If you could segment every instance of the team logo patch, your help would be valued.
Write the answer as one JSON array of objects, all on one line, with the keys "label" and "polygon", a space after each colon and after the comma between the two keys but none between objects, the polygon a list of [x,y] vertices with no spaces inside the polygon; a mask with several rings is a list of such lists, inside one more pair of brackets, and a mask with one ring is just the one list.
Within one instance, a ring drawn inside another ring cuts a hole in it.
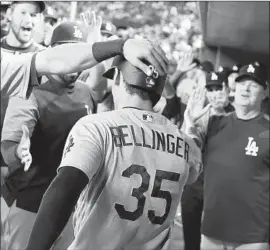
[{"label": "team logo patch", "polygon": [[74,26],[74,34],[73,32],[74,38],[82,39],[83,36],[81,30],[77,27],[79,26]]},{"label": "team logo patch", "polygon": [[256,143],[256,142],[253,137],[248,137],[248,143],[245,149],[246,150],[245,154],[248,155],[253,156],[257,156],[257,155],[259,148]]},{"label": "team logo patch", "polygon": [[69,139],[68,144],[67,146],[66,146],[63,158],[65,158],[68,152],[70,152],[71,149],[74,145],[74,139],[72,135],[70,135],[68,141]]},{"label": "team logo patch", "polygon": [[255,70],[254,66],[250,64],[248,67],[247,72],[250,73],[254,73],[255,71]]},{"label": "team logo patch", "polygon": [[150,122],[154,122],[154,116],[147,114],[143,114],[142,117],[144,121]]},{"label": "team logo patch", "polygon": [[211,80],[218,80],[218,78],[217,74],[213,73],[211,75]]}]

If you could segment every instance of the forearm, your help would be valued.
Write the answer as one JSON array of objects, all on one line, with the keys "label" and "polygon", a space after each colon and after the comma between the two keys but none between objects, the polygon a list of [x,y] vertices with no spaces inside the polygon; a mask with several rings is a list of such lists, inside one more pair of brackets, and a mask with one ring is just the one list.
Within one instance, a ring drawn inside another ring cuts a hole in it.
[{"label": "forearm", "polygon": [[166,99],[170,99],[174,97],[176,93],[176,92],[173,86],[172,86],[170,82],[167,82],[164,87],[163,93],[162,94]]},{"label": "forearm", "polygon": [[[63,230],[69,219],[71,215],[80,194],[88,182],[88,179],[86,175],[80,171],[74,168],[70,167],[65,167],[65,170],[61,169],[59,173],[53,181],[47,190],[43,197],[36,220],[33,227],[28,244],[25,250],[46,250],[50,249],[53,244],[57,239]],[[73,183],[73,186],[68,184]]]},{"label": "forearm", "polygon": [[76,72],[80,72],[90,68],[102,61],[115,56],[121,54],[122,52],[123,45],[125,41],[122,38],[114,41],[99,42],[93,44],[83,43],[69,44],[65,44],[50,48],[38,53],[36,59],[36,70],[38,75],[53,74],[67,74]]},{"label": "forearm", "polygon": [[18,142],[4,140],[4,141],[1,142],[1,151],[3,158],[5,162],[8,166],[9,167],[9,171],[12,172],[17,169],[21,167],[22,167],[21,159],[17,156],[16,149],[17,151]]},{"label": "forearm", "polygon": [[183,73],[183,72],[178,70],[176,71],[175,72],[170,78],[170,81],[171,85],[175,88],[177,84],[178,80],[179,80]]},{"label": "forearm", "polygon": [[204,131],[200,130],[198,125],[196,124],[188,124],[184,119],[183,125],[182,123],[181,131],[182,131],[190,137],[196,142],[197,146],[201,148],[202,150],[204,143],[205,139],[205,135]]}]

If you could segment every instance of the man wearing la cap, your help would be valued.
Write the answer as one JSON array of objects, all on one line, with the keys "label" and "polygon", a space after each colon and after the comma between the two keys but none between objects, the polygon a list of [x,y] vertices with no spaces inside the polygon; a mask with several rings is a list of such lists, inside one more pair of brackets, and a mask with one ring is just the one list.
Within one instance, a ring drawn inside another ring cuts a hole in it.
[{"label": "man wearing la cap", "polygon": [[[59,165],[67,136],[74,124],[82,117],[95,112],[95,102],[92,97],[91,91],[86,84],[76,82],[80,72],[76,73],[63,75],[47,75],[45,80],[42,85],[34,87],[30,96],[27,100],[22,99],[18,97],[11,97],[8,106],[2,132],[1,151],[9,170],[9,174],[1,188],[2,199],[1,200],[1,208],[2,240],[5,244],[4,249],[11,249],[13,250],[25,248],[43,195],[56,173],[56,170]],[[63,22],[55,28],[52,35],[51,46],[55,47],[65,43],[86,43],[87,37],[86,27],[74,22]],[[25,133],[22,128],[22,125],[26,125],[28,132],[27,138],[29,138],[31,146],[30,151],[32,162],[28,171],[24,171],[22,162],[21,139]],[[73,233],[71,221],[67,225],[64,232],[53,249],[67,249],[73,238]],[[76,33],[74,36],[74,27],[76,27]]]},{"label": "man wearing la cap", "polygon": [[[181,206],[181,211],[183,227],[184,241],[186,250],[200,250],[201,230],[201,224],[203,208],[203,172],[196,182],[190,185],[186,186],[183,192]],[[234,108],[230,104],[228,100],[228,80],[226,76],[223,72],[209,72],[206,77],[206,86],[201,89],[199,87],[191,96],[189,102],[193,102],[196,95],[201,95],[202,100],[205,104],[208,102],[210,106],[206,111],[196,122],[198,128],[205,131],[208,126],[208,123],[211,116],[218,115],[223,115],[227,113],[233,112]],[[204,151],[204,145],[202,145],[202,151]],[[182,128],[184,131],[185,122]],[[195,110],[190,110],[191,114]],[[202,137],[200,141],[205,141]]]},{"label": "man wearing la cap", "polygon": [[[152,111],[153,107],[160,98],[167,76],[154,71],[153,77],[149,77],[128,62],[121,56],[117,56],[114,60],[112,67],[102,76],[115,80],[112,89],[116,110],[86,117],[77,122],[70,133],[65,148],[62,160],[56,177],[44,197],[26,250],[38,249],[43,250],[48,249],[54,241],[68,219],[76,203],[76,210],[74,214],[74,227],[75,239],[67,250],[80,249],[114,249],[145,250],[168,249],[173,221],[180,198],[182,189],[186,182],[191,182],[196,179],[200,171],[200,151],[195,142],[182,133],[167,119],[163,116]],[[43,225],[49,218],[52,222],[50,226]],[[67,187],[65,183],[74,183]],[[70,147],[69,140],[74,141]]]},{"label": "man wearing la cap", "polygon": [[[214,116],[210,119],[207,130],[204,131],[205,141],[204,166],[204,213],[202,223],[202,235],[201,250],[207,250],[212,249],[216,250],[221,249],[246,249],[263,250],[268,249],[269,233],[269,117],[261,111],[261,103],[265,97],[267,88],[266,79],[266,71],[262,64],[255,62],[244,66],[240,70],[239,75],[236,79],[235,100],[235,112],[225,116]],[[191,122],[188,130],[198,131],[195,126],[197,123]]]}]

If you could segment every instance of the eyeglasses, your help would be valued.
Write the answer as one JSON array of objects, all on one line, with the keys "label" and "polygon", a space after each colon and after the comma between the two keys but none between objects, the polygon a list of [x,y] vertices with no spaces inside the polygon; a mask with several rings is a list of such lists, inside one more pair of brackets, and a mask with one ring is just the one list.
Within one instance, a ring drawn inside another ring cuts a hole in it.
[{"label": "eyeglasses", "polygon": [[210,86],[207,86],[206,88],[208,92],[218,91],[222,91],[223,87],[222,85],[214,85]]}]

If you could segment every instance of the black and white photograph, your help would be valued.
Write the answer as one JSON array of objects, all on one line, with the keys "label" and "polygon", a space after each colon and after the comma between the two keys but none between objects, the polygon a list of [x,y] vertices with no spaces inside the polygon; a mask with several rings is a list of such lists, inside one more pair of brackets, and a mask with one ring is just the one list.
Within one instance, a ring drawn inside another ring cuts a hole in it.
[{"label": "black and white photograph", "polygon": [[1,1],[1,138],[1,250],[270,250],[270,209],[269,185],[270,154],[269,145],[270,116],[269,1]]}]

